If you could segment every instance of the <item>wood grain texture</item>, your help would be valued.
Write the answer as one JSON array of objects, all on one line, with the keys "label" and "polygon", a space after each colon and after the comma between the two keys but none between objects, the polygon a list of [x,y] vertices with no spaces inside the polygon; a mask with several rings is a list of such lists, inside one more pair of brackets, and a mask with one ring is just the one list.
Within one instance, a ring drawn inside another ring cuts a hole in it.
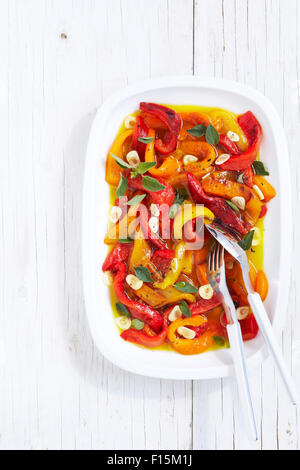
[{"label": "wood grain texture", "polygon": [[[300,424],[297,410],[291,406],[269,359],[251,378],[256,416],[260,432],[258,444],[246,442],[239,418],[237,394],[233,381],[229,379],[200,382],[177,382],[143,378],[120,370],[105,360],[94,348],[86,321],[81,281],[80,238],[82,180],[86,145],[89,131],[96,109],[110,93],[126,84],[154,76],[196,74],[234,79],[255,87],[271,99],[281,116],[288,138],[292,171],[294,226],[294,259],[300,260],[299,235],[299,155],[297,142],[300,131],[300,38],[300,4],[295,0],[274,0],[82,0],[0,0],[0,98],[1,146],[0,199],[1,203],[0,236],[1,255],[0,278],[0,449],[299,449]],[[295,263],[289,295],[289,313],[282,340],[284,354],[300,388],[300,357],[299,274]]]}]

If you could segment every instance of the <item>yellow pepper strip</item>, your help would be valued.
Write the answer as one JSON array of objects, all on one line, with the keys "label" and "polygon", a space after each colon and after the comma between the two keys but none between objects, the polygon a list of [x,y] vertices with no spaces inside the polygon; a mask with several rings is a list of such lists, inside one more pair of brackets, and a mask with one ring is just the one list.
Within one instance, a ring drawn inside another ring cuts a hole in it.
[{"label": "yellow pepper strip", "polygon": [[186,300],[187,302],[192,303],[195,301],[195,296],[192,294],[185,293],[181,292],[172,286],[168,287],[162,291],[160,291],[162,295],[163,295],[165,299],[164,304],[162,304],[162,306],[179,302],[182,300]]},{"label": "yellow pepper strip", "polygon": [[182,273],[186,274],[188,275],[192,273],[193,267],[193,250],[187,250],[185,254],[184,263],[183,270],[182,268]]},{"label": "yellow pepper strip", "polygon": [[208,209],[202,205],[196,205],[191,203],[190,201],[186,200],[181,206],[175,217],[174,222],[173,228],[174,234],[174,238],[178,240],[182,239],[182,229],[185,224],[189,221],[199,217],[204,217],[204,224],[210,224],[214,219],[214,214]]},{"label": "yellow pepper strip", "polygon": [[113,224],[109,229],[104,241],[106,245],[107,244],[113,244],[120,239],[125,239],[130,235],[136,230],[133,230],[132,223],[136,220],[136,215],[139,205],[131,206],[128,212],[117,224]]},{"label": "yellow pepper strip", "polygon": [[172,285],[176,282],[182,270],[184,263],[185,252],[186,250],[185,242],[181,241],[176,247],[175,252],[175,256],[172,260],[164,278],[162,282],[158,282],[154,283],[154,287],[163,290]]},{"label": "yellow pepper strip", "polygon": [[107,183],[115,186],[119,185],[120,175],[122,171],[120,167],[112,156],[111,153],[122,159],[122,149],[123,145],[127,138],[133,135],[133,129],[129,129],[124,132],[117,137],[112,146],[108,154],[106,162],[106,174],[105,179]]},{"label": "yellow pepper strip", "polygon": [[145,267],[147,266],[152,256],[152,252],[151,248],[145,239],[142,232],[140,228],[137,228],[136,234],[132,253],[129,266],[130,267],[130,271],[134,272],[134,267],[142,266]]},{"label": "yellow pepper strip", "polygon": [[[181,165],[179,161],[173,156],[167,156],[159,168],[152,168],[147,171],[154,176],[163,177],[169,177],[176,174],[180,174]],[[149,129],[148,133],[148,137],[152,137],[154,139],[147,145],[145,155],[145,162],[156,162],[155,153],[155,134],[156,136],[155,130]]]},{"label": "yellow pepper strip", "polygon": [[256,225],[257,222],[260,214],[261,213],[262,203],[256,194],[253,190],[251,190],[252,194],[250,199],[247,203],[243,214],[247,222],[249,222],[252,226]]},{"label": "yellow pepper strip", "polygon": [[144,283],[142,287],[139,289],[135,291],[135,296],[136,295],[145,302],[152,307],[159,308],[167,304],[166,299],[164,295],[158,291],[153,289]]},{"label": "yellow pepper strip", "polygon": [[269,201],[276,196],[276,191],[274,187],[262,176],[256,175],[254,178],[255,185],[257,185],[262,192],[264,196],[264,202],[268,202]]},{"label": "yellow pepper strip", "polygon": [[236,117],[234,114],[227,111],[219,110],[209,112],[211,117],[215,122],[215,126],[220,134],[225,134],[229,131],[236,133],[240,138],[237,144],[240,151],[245,151],[248,147],[248,141],[239,125],[238,125]]},{"label": "yellow pepper strip", "polygon": [[186,339],[179,336],[177,332],[178,328],[183,326],[190,327],[188,326],[198,327],[208,322],[204,316],[196,315],[190,318],[180,318],[169,325],[168,335],[168,339],[173,349],[182,354],[187,355],[198,354],[204,351],[210,347],[214,345],[213,337],[214,333],[210,331],[206,331],[200,336],[193,339]]}]

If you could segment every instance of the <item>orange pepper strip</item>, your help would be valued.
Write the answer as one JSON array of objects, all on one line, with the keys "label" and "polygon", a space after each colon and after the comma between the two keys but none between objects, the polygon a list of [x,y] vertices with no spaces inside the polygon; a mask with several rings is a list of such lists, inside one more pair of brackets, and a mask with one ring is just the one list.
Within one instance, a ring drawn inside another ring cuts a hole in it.
[{"label": "orange pepper strip", "polygon": [[207,272],[207,264],[205,263],[201,263],[203,264],[199,264],[196,268],[196,271],[199,282],[203,285],[209,284],[209,282]]},{"label": "orange pepper strip", "polygon": [[188,139],[194,139],[191,135],[187,133],[187,129],[188,130],[195,126],[201,124],[205,124],[203,125],[207,126],[212,123],[212,119],[208,114],[200,112],[181,112],[183,113],[179,113],[179,114],[183,121],[183,125],[181,130],[179,134],[178,140],[181,141]]},{"label": "orange pepper strip", "polygon": [[207,245],[206,244],[203,248],[194,251],[194,259],[195,265],[201,264],[205,262],[208,256],[209,250],[210,252],[210,247]]},{"label": "orange pepper strip", "polygon": [[246,203],[246,207],[243,215],[248,223],[249,223],[253,226],[256,225],[258,219],[260,215],[262,206],[263,204],[255,193],[255,192],[251,190],[252,194],[250,200]]},{"label": "orange pepper strip", "polygon": [[263,270],[259,270],[256,277],[255,286],[255,291],[261,296],[261,300],[264,301],[266,299],[268,292],[269,286],[267,277]]},{"label": "orange pepper strip", "polygon": [[[181,164],[176,158],[172,156],[167,156],[159,168],[152,168],[147,171],[154,176],[163,177],[169,177],[176,174],[180,172]],[[148,137],[152,137],[154,139],[147,145],[145,155],[145,162],[156,162],[155,153],[155,129],[149,129],[148,133]]]},{"label": "orange pepper strip", "polygon": [[200,336],[193,339],[186,339],[181,337],[176,334],[177,330],[180,326],[192,326],[196,327],[201,325],[207,322],[206,318],[200,315],[196,315],[190,318],[179,319],[171,323],[169,327],[168,334],[168,339],[173,349],[182,354],[187,355],[198,354],[203,352],[214,344],[212,332],[206,332]]},{"label": "orange pepper strip", "polygon": [[264,196],[264,201],[267,202],[269,201],[276,196],[276,191],[274,187],[262,176],[255,175],[254,179],[255,185],[257,185],[262,192]]},{"label": "orange pepper strip", "polygon": [[118,136],[114,142],[107,156],[106,165],[106,174],[105,179],[107,183],[115,186],[119,185],[120,175],[122,171],[120,167],[114,159],[111,154],[112,153],[120,158],[124,157],[122,149],[123,145],[127,138],[133,135],[133,129],[129,129]]},{"label": "orange pepper strip", "polygon": [[184,152],[184,154],[188,154],[196,156],[202,159],[197,162],[192,163],[185,165],[181,173],[172,177],[168,180],[169,184],[174,185],[179,185],[183,184],[187,182],[187,178],[186,173],[189,172],[198,178],[199,178],[210,172],[214,170],[214,166],[211,166],[217,156],[216,151],[213,146],[212,146],[206,142],[198,141],[186,141],[181,143],[180,150]]},{"label": "orange pepper strip", "polygon": [[257,273],[256,269],[254,265],[251,261],[248,261],[249,268],[249,272],[250,278],[253,288],[255,288],[256,279],[257,275]]},{"label": "orange pepper strip", "polygon": [[251,199],[251,190],[246,185],[238,183],[233,181],[223,180],[219,180],[209,177],[202,180],[202,186],[205,192],[209,195],[222,197],[230,200],[234,197],[238,196],[244,198],[247,203]]},{"label": "orange pepper strip", "polygon": [[135,291],[135,296],[136,295],[146,303],[152,307],[158,308],[166,304],[166,300],[164,295],[163,295],[158,291],[153,289],[144,283],[142,287],[139,289]]}]

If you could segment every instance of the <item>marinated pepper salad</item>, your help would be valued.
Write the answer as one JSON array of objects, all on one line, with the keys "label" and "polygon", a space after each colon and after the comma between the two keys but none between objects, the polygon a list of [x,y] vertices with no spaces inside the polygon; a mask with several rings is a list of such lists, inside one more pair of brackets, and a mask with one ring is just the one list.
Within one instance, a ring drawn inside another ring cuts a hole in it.
[{"label": "marinated pepper salad", "polygon": [[[110,185],[112,206],[110,210],[108,231],[104,242],[111,248],[103,266],[104,281],[111,289],[112,306],[116,316],[115,320],[123,340],[151,348],[167,347],[187,356],[227,345],[226,318],[218,297],[210,285],[207,276],[207,258],[213,240],[205,226],[215,220],[236,236],[240,245],[248,254],[250,278],[254,288],[264,301],[268,292],[268,280],[262,268],[263,248],[263,219],[267,212],[267,204],[277,193],[265,177],[269,174],[262,161],[258,160],[258,154],[263,135],[261,125],[251,111],[238,116],[225,110],[190,106],[163,106],[158,104],[141,102],[139,110],[126,118],[107,156],[106,167],[106,182]],[[247,300],[247,295],[239,264],[227,253],[225,263],[227,284],[236,308],[244,340],[251,340],[257,335],[258,327]]]}]

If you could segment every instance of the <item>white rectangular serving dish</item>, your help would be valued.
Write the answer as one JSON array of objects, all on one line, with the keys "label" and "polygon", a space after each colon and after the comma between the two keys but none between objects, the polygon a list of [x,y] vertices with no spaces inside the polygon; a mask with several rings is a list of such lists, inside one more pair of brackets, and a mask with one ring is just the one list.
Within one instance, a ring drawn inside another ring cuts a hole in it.
[{"label": "white rectangular serving dish", "polygon": [[[86,158],[83,201],[82,249],[83,276],[86,310],[91,331],[96,345],[104,356],[119,367],[129,371],[147,376],[169,379],[206,379],[233,375],[233,369],[230,353],[227,349],[214,351],[192,356],[184,356],[172,351],[152,350],[142,348],[121,339],[112,314],[108,289],[102,282],[101,266],[107,254],[107,247],[103,242],[107,226],[107,218],[109,206],[109,188],[105,181],[105,162],[108,151],[125,116],[138,109],[140,101],[175,104],[189,104],[224,108],[239,114],[251,109],[262,125],[264,136],[261,148],[260,156],[270,171],[271,181],[277,191],[277,196],[270,204],[265,223],[265,250],[264,267],[270,282],[269,294],[265,305],[277,334],[282,329],[286,312],[289,288],[291,253],[292,225],[289,162],[286,140],[280,120],[275,109],[268,99],[255,90],[235,82],[216,79],[203,79],[199,77],[166,77],[143,82],[119,91],[109,98],[99,110],[95,118],[90,135]],[[254,340],[245,343],[245,351],[249,368],[259,365],[266,355],[262,337],[260,333]]]}]

